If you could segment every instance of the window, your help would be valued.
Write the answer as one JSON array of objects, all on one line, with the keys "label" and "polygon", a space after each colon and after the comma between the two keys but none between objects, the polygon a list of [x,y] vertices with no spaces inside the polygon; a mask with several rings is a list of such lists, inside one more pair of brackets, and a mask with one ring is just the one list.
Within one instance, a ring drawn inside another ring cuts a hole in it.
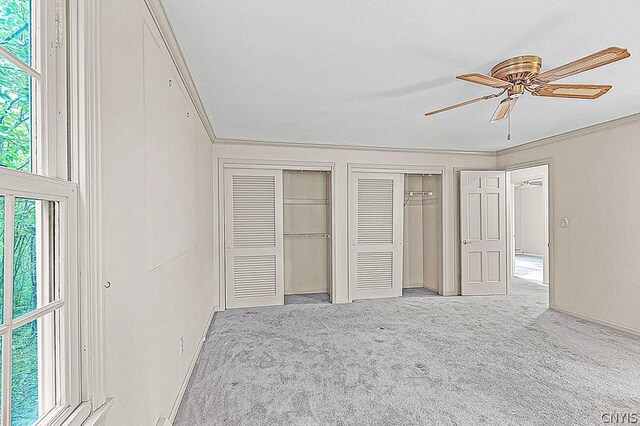
[{"label": "window", "polygon": [[0,66],[2,70],[0,74],[0,105],[1,111],[0,137],[2,141],[2,147],[0,151],[0,165],[15,170],[31,171],[32,163],[32,131],[33,127],[32,116],[35,100],[33,94],[35,82],[37,86],[40,75],[32,66],[32,25],[31,21],[32,11],[30,1],[22,0],[10,0],[5,2],[0,11],[0,53]]},{"label": "window", "polygon": [[2,425],[58,424],[80,404],[80,343],[76,249],[77,241],[77,209],[76,184],[55,178],[67,178],[66,93],[64,34],[64,0],[3,0],[0,4],[0,360],[1,370],[0,393],[0,417]]},{"label": "window", "polygon": [[2,379],[0,389],[0,412],[3,425],[31,425],[41,420],[58,418],[79,403],[79,374],[76,367],[79,359],[77,308],[77,282],[75,262],[76,216],[77,203],[75,185],[71,183],[14,171],[0,170],[0,306],[0,326]]},{"label": "window", "polygon": [[3,0],[0,4],[0,166],[15,170],[35,173],[52,177],[66,178],[66,158],[66,91],[65,86],[66,58],[64,46],[64,30],[62,26],[64,15],[63,0]]}]

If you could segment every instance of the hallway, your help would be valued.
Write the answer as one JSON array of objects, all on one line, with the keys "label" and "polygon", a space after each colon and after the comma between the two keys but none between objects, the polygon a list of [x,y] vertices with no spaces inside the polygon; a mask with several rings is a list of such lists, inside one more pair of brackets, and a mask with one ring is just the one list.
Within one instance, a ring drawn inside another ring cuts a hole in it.
[{"label": "hallway", "polygon": [[516,255],[515,268],[514,276],[541,284],[543,284],[543,258],[539,256],[520,255]]}]

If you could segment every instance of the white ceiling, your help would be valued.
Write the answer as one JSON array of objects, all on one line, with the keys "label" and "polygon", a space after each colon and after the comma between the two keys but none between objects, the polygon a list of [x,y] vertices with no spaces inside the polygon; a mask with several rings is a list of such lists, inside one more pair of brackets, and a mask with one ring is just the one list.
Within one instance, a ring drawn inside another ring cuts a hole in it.
[{"label": "white ceiling", "polygon": [[[535,2],[423,0],[314,0],[304,1],[282,0],[162,0],[218,138],[359,145],[484,150],[501,149],[640,112],[640,3],[636,0],[540,0]],[[543,57],[543,71],[613,45],[630,49],[631,58],[560,81],[570,83],[614,84],[612,91],[595,101],[522,97],[512,115],[512,141],[506,141],[507,122],[488,124],[489,120],[499,101],[495,99],[427,118],[423,112],[492,93],[493,89],[455,79],[456,75],[474,72],[488,73],[493,65],[504,59],[523,54],[535,54]]]}]

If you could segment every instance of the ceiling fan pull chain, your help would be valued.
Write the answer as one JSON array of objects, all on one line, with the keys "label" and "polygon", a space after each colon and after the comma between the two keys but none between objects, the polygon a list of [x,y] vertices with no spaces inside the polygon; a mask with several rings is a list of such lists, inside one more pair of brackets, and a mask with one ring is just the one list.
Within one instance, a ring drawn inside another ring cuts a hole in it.
[{"label": "ceiling fan pull chain", "polygon": [[507,141],[510,141],[511,139],[511,114],[509,114],[508,117],[508,128]]}]

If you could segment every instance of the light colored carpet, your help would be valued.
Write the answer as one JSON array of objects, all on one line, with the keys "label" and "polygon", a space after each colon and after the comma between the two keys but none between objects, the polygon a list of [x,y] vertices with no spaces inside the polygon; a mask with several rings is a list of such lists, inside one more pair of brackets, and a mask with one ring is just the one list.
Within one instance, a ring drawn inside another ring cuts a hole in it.
[{"label": "light colored carpet", "polygon": [[424,288],[403,288],[402,292],[402,296],[405,297],[422,297],[439,296],[439,294],[431,290]]},{"label": "light colored carpet", "polygon": [[543,257],[538,256],[520,255],[516,255],[515,264],[515,270],[514,275],[520,278],[540,283],[543,283]]},{"label": "light colored carpet", "polygon": [[310,293],[312,294],[288,295],[285,296],[285,305],[294,304],[330,304],[330,298],[328,294],[324,293]]},{"label": "light colored carpet", "polygon": [[640,411],[640,338],[548,310],[546,287],[516,279],[512,295],[491,297],[405,297],[394,299],[362,301],[344,305],[310,304],[230,310],[217,314],[178,413],[175,425],[436,425],[547,425],[551,424],[574,425],[602,424],[602,413]]}]

